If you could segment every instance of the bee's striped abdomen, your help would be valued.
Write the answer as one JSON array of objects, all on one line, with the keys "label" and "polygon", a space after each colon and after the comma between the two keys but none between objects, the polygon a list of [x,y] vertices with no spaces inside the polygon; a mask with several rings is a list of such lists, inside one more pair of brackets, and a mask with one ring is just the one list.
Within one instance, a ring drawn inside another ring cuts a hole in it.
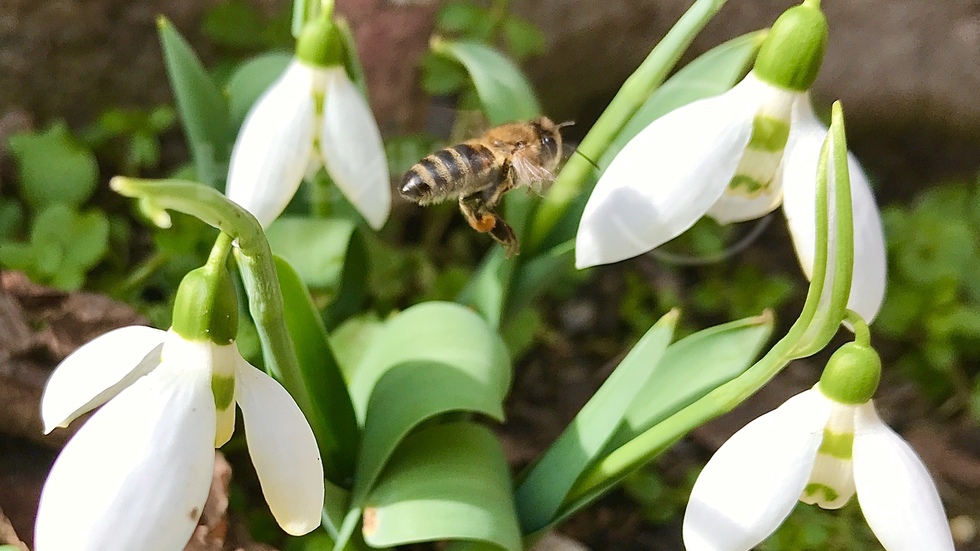
[{"label": "bee's striped abdomen", "polygon": [[399,189],[402,196],[420,204],[434,203],[473,193],[494,183],[500,178],[500,168],[497,164],[492,150],[476,142],[468,142],[437,151],[427,156],[413,166],[405,175]]}]

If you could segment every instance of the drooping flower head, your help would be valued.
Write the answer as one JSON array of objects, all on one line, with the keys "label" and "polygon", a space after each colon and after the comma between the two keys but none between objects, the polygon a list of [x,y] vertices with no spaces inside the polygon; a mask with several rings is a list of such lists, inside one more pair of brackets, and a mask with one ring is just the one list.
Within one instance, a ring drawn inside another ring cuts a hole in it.
[{"label": "drooping flower head", "polygon": [[295,59],[252,107],[243,124],[232,152],[225,194],[253,214],[265,227],[281,214],[296,192],[305,176],[310,176],[323,167],[348,200],[374,229],[384,226],[390,210],[391,196],[388,168],[381,136],[367,101],[350,80],[343,65],[344,46],[335,24],[326,17],[308,22],[298,41]]},{"label": "drooping flower head", "polygon": [[312,430],[294,401],[280,384],[243,360],[235,344],[238,305],[230,279],[222,266],[218,274],[209,266],[188,273],[178,291],[171,331],[135,326],[114,330],[81,347],[58,366],[47,383],[41,406],[46,431],[66,425],[83,413],[102,406],[70,440],[57,459],[42,490],[35,528],[35,551],[178,551],[183,549],[196,526],[210,488],[215,449],[228,441],[234,431],[236,402],[242,410],[249,451],[270,510],[286,532],[296,535],[307,533],[319,524],[324,492],[322,464]]},{"label": "drooping flower head", "polygon": [[839,509],[856,494],[866,521],[887,551],[953,551],[952,538],[940,498],[925,466],[907,443],[879,419],[871,399],[880,378],[880,359],[870,347],[851,342],[835,352],[818,384],[742,428],[717,451],[700,474],[693,488],[684,521],[684,540],[687,551],[747,551],[768,537],[787,517],[799,501],[829,509]]},{"label": "drooping flower head", "polygon": [[[576,238],[576,263],[579,268],[619,261],[644,253],[683,233],[705,214],[724,224],[759,218],[783,204],[801,266],[808,277],[812,274],[815,231],[816,168],[826,129],[813,114],[807,91],[816,77],[823,58],[827,37],[827,22],[822,12],[808,1],[781,14],[768,33],[751,72],[727,93],[686,105],[654,121],[631,140],[604,171],[586,205]],[[869,320],[874,318],[883,299],[885,282],[885,251],[881,220],[866,178],[854,158],[848,159],[851,180],[855,244],[855,267],[848,307]]]}]

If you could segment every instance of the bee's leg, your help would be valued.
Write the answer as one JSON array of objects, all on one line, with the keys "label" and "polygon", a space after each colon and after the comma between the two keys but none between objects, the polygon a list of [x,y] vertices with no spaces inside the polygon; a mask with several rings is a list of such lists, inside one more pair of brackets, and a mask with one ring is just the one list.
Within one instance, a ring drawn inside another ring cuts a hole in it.
[{"label": "bee's leg", "polygon": [[471,226],[477,231],[483,233],[489,233],[491,237],[505,247],[507,258],[519,253],[519,243],[514,231],[490,206],[484,198],[482,192],[459,198],[460,210]]}]

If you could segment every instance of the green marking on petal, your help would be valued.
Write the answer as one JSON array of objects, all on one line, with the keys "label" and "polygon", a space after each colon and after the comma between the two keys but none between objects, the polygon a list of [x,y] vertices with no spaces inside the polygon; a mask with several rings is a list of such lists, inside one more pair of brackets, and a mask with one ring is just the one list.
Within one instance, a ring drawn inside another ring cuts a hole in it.
[{"label": "green marking on petal", "polygon": [[[831,502],[835,501],[840,497],[839,493],[832,488],[824,484],[816,483],[810,483],[803,489],[803,494],[811,498],[815,502]],[[822,493],[825,498],[821,499],[812,497]]]},{"label": "green marking on petal", "polygon": [[853,448],[854,433],[833,433],[829,429],[825,429],[822,441],[818,453],[844,460],[851,460]]},{"label": "green marking on petal", "polygon": [[731,192],[749,196],[751,197],[760,194],[767,186],[761,183],[757,180],[749,176],[743,175],[735,175],[729,184],[728,189]]},{"label": "green marking on petal", "polygon": [[781,120],[776,118],[763,115],[756,115],[753,120],[753,128],[747,148],[752,149],[769,152],[775,152],[782,151],[787,143],[790,130],[790,126],[789,121]]},{"label": "green marking on petal", "polygon": [[216,409],[220,411],[226,410],[230,406],[234,406],[234,394],[235,382],[234,375],[228,376],[213,375],[211,379],[211,386],[214,397]]}]

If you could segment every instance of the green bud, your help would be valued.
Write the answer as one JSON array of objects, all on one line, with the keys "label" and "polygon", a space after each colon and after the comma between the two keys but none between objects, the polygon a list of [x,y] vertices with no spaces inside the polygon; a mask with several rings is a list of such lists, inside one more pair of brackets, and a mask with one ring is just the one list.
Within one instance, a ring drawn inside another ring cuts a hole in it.
[{"label": "green bud", "polygon": [[330,67],[342,65],[343,61],[344,45],[340,32],[332,21],[328,19],[320,18],[308,22],[304,27],[297,41],[296,56],[299,60],[308,64],[320,67]]},{"label": "green bud", "polygon": [[808,90],[816,78],[823,60],[828,38],[828,27],[826,18],[819,8],[806,1],[802,5],[796,6],[785,11],[774,23],[761,47],[755,62],[754,72],[762,81],[787,89],[802,92]]},{"label": "green bud", "polygon": [[237,297],[229,274],[225,268],[214,270],[206,266],[191,271],[184,277],[179,286],[175,301],[172,326],[174,331],[184,339],[199,341],[208,340],[219,345],[227,345],[233,342],[237,334],[238,320],[238,308]]},{"label": "green bud", "polygon": [[868,402],[873,396],[880,380],[881,370],[881,361],[879,356],[871,347],[852,342],[840,347],[830,358],[819,381],[820,390],[827,397],[839,403],[850,405],[859,405]]}]

